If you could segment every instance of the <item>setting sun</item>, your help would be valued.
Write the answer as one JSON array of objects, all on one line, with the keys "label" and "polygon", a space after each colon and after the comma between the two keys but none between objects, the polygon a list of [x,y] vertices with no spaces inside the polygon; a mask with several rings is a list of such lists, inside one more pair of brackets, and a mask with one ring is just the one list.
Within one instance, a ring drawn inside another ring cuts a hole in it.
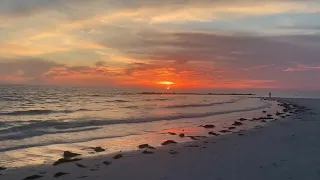
[{"label": "setting sun", "polygon": [[159,82],[158,83],[158,84],[167,85],[172,85],[176,83],[169,81],[161,81]]}]

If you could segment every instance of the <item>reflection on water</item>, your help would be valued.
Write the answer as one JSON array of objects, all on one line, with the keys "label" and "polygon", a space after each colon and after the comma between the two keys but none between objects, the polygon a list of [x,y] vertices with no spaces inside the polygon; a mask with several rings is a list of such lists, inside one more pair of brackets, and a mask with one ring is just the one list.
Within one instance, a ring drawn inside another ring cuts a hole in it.
[{"label": "reflection on water", "polygon": [[[4,163],[5,167],[51,162],[60,158],[63,151],[68,150],[81,153],[85,156],[92,156],[86,148],[100,146],[106,148],[106,153],[131,150],[135,150],[139,144],[148,143],[154,146],[158,146],[164,141],[170,139],[180,142],[190,141],[192,139],[171,135],[167,132],[178,133],[184,133],[188,136],[208,136],[208,130],[198,126],[211,123],[216,126],[215,131],[221,130],[230,126],[232,122],[240,117],[260,117],[262,109],[266,109],[270,112],[275,111],[277,105],[258,99],[233,96],[217,96],[169,95],[151,95],[125,94],[117,92],[85,88],[55,88],[18,86],[8,88],[0,87],[1,96],[0,107],[0,153],[0,165]],[[248,125],[240,128],[248,128],[253,125]]]}]

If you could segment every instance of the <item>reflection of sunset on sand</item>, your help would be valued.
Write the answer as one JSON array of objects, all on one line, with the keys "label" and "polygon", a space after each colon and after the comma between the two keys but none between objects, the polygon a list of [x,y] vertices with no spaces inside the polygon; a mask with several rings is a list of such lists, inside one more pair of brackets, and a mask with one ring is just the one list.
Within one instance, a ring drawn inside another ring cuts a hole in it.
[{"label": "reflection of sunset on sand", "polygon": [[[274,106],[266,109],[268,116],[262,111],[254,113],[239,113],[220,116],[215,121],[212,117],[204,118],[197,122],[187,120],[176,124],[177,128],[173,128],[165,121],[153,125],[163,131],[146,133],[142,135],[133,135],[122,138],[116,138],[96,140],[90,142],[48,146],[44,148],[31,148],[27,151],[18,153],[10,152],[17,158],[26,159],[22,154],[38,154],[45,153],[49,163],[51,158],[58,159],[65,150],[81,154],[81,160],[77,162],[77,166],[73,163],[68,163],[55,166],[50,165],[26,167],[21,167],[17,169],[4,171],[2,176],[8,180],[21,179],[32,175],[32,174],[46,177],[50,177],[58,172],[67,173],[66,178],[75,179],[85,176],[99,180],[107,177],[113,179],[141,178],[152,175],[152,179],[162,179],[164,172],[167,177],[173,177],[177,179],[195,179],[199,177],[206,180],[222,177],[229,180],[236,175],[244,179],[252,177],[266,180],[271,177],[287,177],[288,173],[283,173],[285,168],[290,175],[300,178],[305,172],[316,169],[317,156],[312,156],[316,153],[307,148],[317,148],[315,143],[307,143],[299,137],[306,136],[310,139],[315,138],[314,134],[318,130],[311,111],[301,106],[286,104],[280,104],[281,108],[277,107],[278,102],[274,102]],[[318,100],[301,99],[286,99],[281,101],[297,103],[301,105],[305,105],[314,111]],[[300,168],[301,160],[294,159],[302,152],[309,152],[310,156],[304,156],[304,161],[311,163],[307,169]],[[98,153],[88,149],[98,147],[104,147],[107,152]],[[159,145],[169,139],[180,144]],[[311,179],[316,179],[316,174],[308,173],[302,176]],[[229,127],[236,124],[236,129],[223,133]],[[257,120],[259,116],[266,118],[264,122]],[[41,163],[35,155],[33,162]],[[300,121],[295,118],[309,119],[307,121]],[[147,148],[138,150],[139,145]],[[184,167],[190,167],[187,174]],[[125,167],[127,173],[121,173]],[[294,147],[289,152],[288,147]],[[238,163],[232,163],[236,158]],[[281,118],[281,116],[288,116],[292,117]],[[37,171],[30,171],[31,167]],[[252,172],[257,169],[258,174]],[[295,112],[293,113],[278,113],[283,112]],[[306,146],[301,150],[302,144]],[[108,155],[111,151],[115,153]],[[271,116],[275,118],[268,119]],[[233,169],[233,173],[229,172]]]}]

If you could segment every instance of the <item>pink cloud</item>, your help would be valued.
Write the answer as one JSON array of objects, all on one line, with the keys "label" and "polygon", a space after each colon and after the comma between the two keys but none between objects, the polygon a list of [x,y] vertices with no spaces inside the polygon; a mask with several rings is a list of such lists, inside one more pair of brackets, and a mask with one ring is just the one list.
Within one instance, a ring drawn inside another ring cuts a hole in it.
[{"label": "pink cloud", "polygon": [[275,64],[272,64],[268,65],[264,65],[252,67],[244,69],[246,71],[251,70],[255,70],[269,67],[275,66]]},{"label": "pink cloud", "polygon": [[314,66],[306,65],[298,64],[296,67],[284,69],[283,71],[288,72],[304,71],[316,70],[320,70],[320,66]]}]

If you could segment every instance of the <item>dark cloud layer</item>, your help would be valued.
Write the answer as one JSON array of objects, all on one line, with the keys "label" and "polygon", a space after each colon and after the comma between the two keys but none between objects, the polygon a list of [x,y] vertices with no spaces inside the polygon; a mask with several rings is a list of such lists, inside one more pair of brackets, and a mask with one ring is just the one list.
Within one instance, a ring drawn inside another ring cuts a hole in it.
[{"label": "dark cloud layer", "polygon": [[[181,62],[192,61],[214,61],[224,63],[236,63],[240,66],[267,64],[282,64],[290,62],[298,62],[311,63],[318,62],[320,58],[320,35],[308,35],[286,36],[274,37],[231,35],[222,35],[202,33],[166,33],[168,34],[159,33],[159,35],[152,34],[152,36],[157,38],[150,38],[149,35],[144,36],[142,35],[137,38],[116,41],[108,40],[102,42],[103,45],[121,50],[121,51],[134,58],[142,59],[165,60],[173,60]],[[310,48],[309,44],[313,44],[313,48]]]},{"label": "dark cloud layer", "polygon": [[55,62],[34,58],[25,58],[21,59],[1,59],[0,62],[0,76],[3,75],[12,75],[12,74],[25,78],[37,78],[41,77],[44,73],[50,70],[51,68],[56,67],[61,67],[62,65]]}]

